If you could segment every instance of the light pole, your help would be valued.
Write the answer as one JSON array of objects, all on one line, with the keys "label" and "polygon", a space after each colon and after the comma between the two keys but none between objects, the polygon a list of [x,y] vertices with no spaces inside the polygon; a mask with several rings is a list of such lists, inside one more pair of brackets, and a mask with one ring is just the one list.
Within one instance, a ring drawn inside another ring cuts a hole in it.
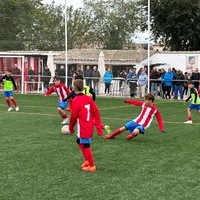
[{"label": "light pole", "polygon": [[68,62],[67,47],[67,0],[65,0],[65,85],[68,86],[68,65],[67,67]]},{"label": "light pole", "polygon": [[148,0],[148,65],[147,63],[148,67],[148,89],[147,89],[149,94],[150,90],[150,0]]}]

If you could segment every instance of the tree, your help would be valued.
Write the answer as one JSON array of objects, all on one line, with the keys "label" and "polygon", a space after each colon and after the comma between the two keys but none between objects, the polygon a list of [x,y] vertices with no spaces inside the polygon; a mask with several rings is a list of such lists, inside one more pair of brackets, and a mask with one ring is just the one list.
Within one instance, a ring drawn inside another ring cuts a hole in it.
[{"label": "tree", "polygon": [[[193,51],[200,50],[200,33],[199,35],[200,29],[200,1],[194,0],[151,0],[151,29],[153,37],[155,41],[159,40],[163,41],[167,48],[178,51],[186,50]],[[143,7],[142,8],[147,17],[147,1],[141,0],[139,2]]]},{"label": "tree", "polygon": [[31,11],[31,17],[30,17],[28,22],[22,27],[23,31],[19,35],[20,40],[23,40],[24,45],[26,50],[42,50],[47,51],[64,50],[65,48],[65,23],[63,11],[64,10],[63,6],[59,5],[59,6],[55,5],[55,2],[52,2],[52,4],[44,5],[37,7]]},{"label": "tree", "polygon": [[132,38],[139,26],[139,18],[137,14],[137,8],[135,2],[131,0],[84,0],[84,10],[89,13],[92,21],[90,33],[91,37],[95,42],[100,44],[100,48],[109,49],[122,49],[124,44],[128,43]]},{"label": "tree", "polygon": [[33,3],[38,3],[38,2],[23,0],[10,0],[4,1],[6,0],[0,0],[0,28],[1,26],[0,33],[0,50],[19,50],[23,49],[23,44],[18,39],[18,35],[22,30],[21,31],[21,26],[27,18],[27,17],[31,11],[33,6]]}]

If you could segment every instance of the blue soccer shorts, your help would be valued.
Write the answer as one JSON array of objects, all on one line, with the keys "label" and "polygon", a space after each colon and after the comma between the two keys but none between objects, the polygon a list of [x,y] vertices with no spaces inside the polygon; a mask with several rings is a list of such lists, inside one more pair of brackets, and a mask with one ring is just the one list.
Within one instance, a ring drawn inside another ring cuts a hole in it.
[{"label": "blue soccer shorts", "polygon": [[91,138],[84,139],[86,138],[82,139],[84,138],[78,138],[80,139],[80,143],[83,144],[90,144],[92,140],[91,139]]},{"label": "blue soccer shorts", "polygon": [[4,91],[4,97],[12,97],[14,93],[12,92],[14,91]]},{"label": "blue soccer shorts", "polygon": [[129,134],[134,133],[132,132],[136,129],[139,129],[140,133],[143,134],[144,134],[145,129],[144,128],[143,126],[139,124],[132,120],[133,121],[129,121],[129,122],[125,124],[126,129],[131,133]]},{"label": "blue soccer shorts", "polygon": [[198,110],[199,112],[200,108],[200,104],[191,104],[187,107],[190,108],[192,110]]},{"label": "blue soccer shorts", "polygon": [[63,101],[64,102],[60,102],[58,103],[58,107],[59,107],[64,110],[67,108],[68,103]]}]

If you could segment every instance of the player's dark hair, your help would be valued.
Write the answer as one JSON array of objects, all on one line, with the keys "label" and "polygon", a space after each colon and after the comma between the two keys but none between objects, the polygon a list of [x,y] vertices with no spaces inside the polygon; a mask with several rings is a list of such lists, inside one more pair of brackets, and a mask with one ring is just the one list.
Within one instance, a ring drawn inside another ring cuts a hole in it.
[{"label": "player's dark hair", "polygon": [[155,99],[155,96],[153,94],[149,93],[144,95],[146,96],[145,97],[144,96],[145,100],[151,100],[153,103]]},{"label": "player's dark hair", "polygon": [[53,81],[59,81],[60,79],[60,77],[58,76],[54,76]]},{"label": "player's dark hair", "polygon": [[76,79],[80,79],[83,80],[83,76],[79,74],[78,73],[75,77],[75,81]]},{"label": "player's dark hair", "polygon": [[83,91],[84,87],[83,86],[83,80],[79,79],[77,79],[75,80],[73,86],[74,84],[74,88],[76,88],[79,92]]},{"label": "player's dark hair", "polygon": [[189,79],[188,84],[190,84],[194,85],[194,82],[190,80]]}]

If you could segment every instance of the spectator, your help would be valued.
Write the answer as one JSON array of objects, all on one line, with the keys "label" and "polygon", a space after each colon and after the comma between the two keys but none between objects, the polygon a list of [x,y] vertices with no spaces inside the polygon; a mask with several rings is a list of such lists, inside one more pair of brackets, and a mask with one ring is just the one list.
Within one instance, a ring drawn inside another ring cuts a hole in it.
[{"label": "spectator", "polygon": [[65,75],[66,77],[65,68],[64,66],[60,66],[60,69],[58,71],[58,75],[60,78],[60,82],[64,84],[65,84],[65,77],[66,79]]},{"label": "spectator", "polygon": [[159,72],[158,72],[156,67],[154,67],[150,75],[151,83],[151,93],[157,97],[158,95],[158,81],[160,77],[160,76]]},{"label": "spectator", "polygon": [[188,91],[188,81],[190,80],[188,72],[185,72],[184,75],[184,79],[187,81],[184,81],[183,86],[183,95],[187,95]]},{"label": "spectator", "polygon": [[112,73],[110,68],[107,68],[107,69],[103,77],[103,80],[105,84],[105,95],[109,95],[110,94],[110,90],[111,82],[113,78],[113,73]]},{"label": "spectator", "polygon": [[77,69],[77,73],[78,75],[82,75],[83,77],[83,71],[82,71],[80,66],[78,66]]},{"label": "spectator", "polygon": [[139,89],[140,97],[144,98],[147,84],[148,78],[146,74],[144,69],[143,68],[140,72],[140,74],[138,78],[137,84],[139,87]]},{"label": "spectator", "polygon": [[42,79],[44,87],[44,91],[45,91],[49,89],[49,84],[51,77],[51,73],[48,67],[49,66],[45,66],[42,74]]},{"label": "spectator", "polygon": [[164,79],[164,74],[165,76],[166,71],[162,68],[160,72],[161,86],[161,90],[160,88],[161,92],[160,90],[161,93],[159,94],[163,97],[161,98],[165,98],[166,90]]},{"label": "spectator", "polygon": [[27,74],[28,74],[29,87],[30,91],[34,90],[34,87],[35,83],[34,85],[35,79],[34,80],[35,73],[31,66],[29,66]]},{"label": "spectator", "polygon": [[86,86],[87,84],[90,88],[92,85],[91,77],[92,75],[92,69],[91,71],[90,66],[87,66],[84,74],[84,77],[86,81]]},{"label": "spectator", "polygon": [[17,64],[14,64],[14,68],[12,69],[12,73],[13,77],[15,80],[16,85],[18,89],[18,91],[21,87],[21,73],[20,69],[19,69]]},{"label": "spectator", "polygon": [[93,88],[97,96],[98,94],[99,96],[99,81],[101,76],[99,70],[98,72],[96,65],[95,67],[94,65],[93,70],[91,75],[93,83]]},{"label": "spectator", "polygon": [[127,75],[125,70],[121,70],[118,76],[121,78],[119,82],[119,89],[123,89],[124,87],[125,82],[126,78]]},{"label": "spectator", "polygon": [[165,96],[166,100],[167,98],[171,99],[171,94],[172,82],[174,78],[174,74],[171,69],[172,68],[168,68],[168,72],[166,72],[163,78],[165,84],[166,92]]},{"label": "spectator", "polygon": [[194,87],[198,90],[199,90],[199,88],[200,74],[198,68],[195,68],[195,69],[190,78],[190,81],[191,79],[194,83]]},{"label": "spectator", "polygon": [[178,99],[178,93],[179,93],[181,101],[182,99],[183,101],[183,84],[185,79],[183,74],[181,70],[177,70],[175,75],[174,76],[174,80],[176,80],[174,83],[175,88],[174,99]]}]

